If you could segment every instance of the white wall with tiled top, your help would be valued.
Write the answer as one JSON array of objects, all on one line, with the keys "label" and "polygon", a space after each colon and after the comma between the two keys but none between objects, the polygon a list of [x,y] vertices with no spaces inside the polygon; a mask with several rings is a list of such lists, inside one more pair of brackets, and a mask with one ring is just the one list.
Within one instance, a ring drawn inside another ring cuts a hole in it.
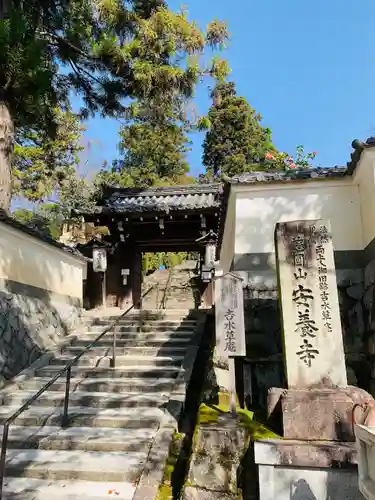
[{"label": "white wall with tiled top", "polygon": [[359,162],[353,176],[353,183],[358,186],[359,194],[361,205],[361,216],[363,231],[363,237],[364,249],[375,237],[375,148],[371,148],[363,151]]},{"label": "white wall with tiled top", "polygon": [[329,219],[331,221],[333,242],[335,250],[363,250],[363,235],[361,219],[361,206],[358,186],[353,184],[351,178],[347,179],[295,182],[287,181],[283,184],[266,184],[243,186],[236,194],[235,254],[264,253],[274,253],[274,231],[277,222],[299,220]]},{"label": "white wall with tiled top", "polygon": [[317,180],[308,180],[232,185],[227,214],[220,259],[227,265],[233,255],[239,254],[274,253],[274,230],[277,222],[297,220],[330,219],[334,249],[338,251],[353,250],[363,250],[375,237],[375,148],[364,149],[353,175],[340,178],[332,178]]},{"label": "white wall with tiled top", "polygon": [[0,221],[0,280],[7,280],[39,288],[46,291],[70,297],[82,301],[83,288],[82,284],[87,264],[84,260],[77,257],[14,228]]}]

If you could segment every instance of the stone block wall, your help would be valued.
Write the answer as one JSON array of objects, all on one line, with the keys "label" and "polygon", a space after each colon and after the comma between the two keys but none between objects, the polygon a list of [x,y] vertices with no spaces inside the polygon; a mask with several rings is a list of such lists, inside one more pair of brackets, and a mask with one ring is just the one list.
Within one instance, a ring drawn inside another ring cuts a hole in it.
[{"label": "stone block wall", "polygon": [[[245,324],[247,360],[245,362],[245,374],[249,373],[249,377],[245,377],[244,387],[245,395],[252,394],[253,405],[266,409],[268,389],[272,387],[284,387],[284,374],[282,354],[282,342],[281,325],[277,294],[277,288],[273,286],[268,288],[245,288],[244,293]],[[246,386],[251,382],[251,387]]]},{"label": "stone block wall", "polygon": [[364,267],[364,284],[363,301],[364,323],[366,346],[365,344],[367,355],[366,365],[369,382],[369,386],[367,390],[375,397],[375,259],[371,259]]},{"label": "stone block wall", "polygon": [[43,298],[22,294],[11,293],[5,289],[0,289],[0,376],[4,379],[10,379],[39,358],[43,351],[54,346],[73,330],[80,323],[81,309],[78,305],[61,302],[53,297]]},{"label": "stone block wall", "polygon": [[364,274],[362,268],[336,269],[341,319],[341,323],[344,342],[348,380],[348,384],[358,386],[369,391],[368,357],[366,350],[366,331],[364,319],[365,312],[364,301]]}]

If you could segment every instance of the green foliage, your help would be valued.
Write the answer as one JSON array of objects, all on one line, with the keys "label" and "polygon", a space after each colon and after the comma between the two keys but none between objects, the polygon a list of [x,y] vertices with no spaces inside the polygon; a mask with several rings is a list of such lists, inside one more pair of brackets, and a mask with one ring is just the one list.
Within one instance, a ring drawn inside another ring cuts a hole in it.
[{"label": "green foliage", "polygon": [[142,256],[142,265],[143,275],[149,274],[148,272],[157,270],[162,264],[168,269],[182,263],[187,257],[187,252],[180,252],[176,253],[170,252],[159,252],[157,253],[144,253]]},{"label": "green foliage", "polygon": [[[59,127],[55,109],[69,109],[69,92],[81,94],[83,102],[81,116],[85,118],[97,112],[107,115],[122,116],[125,110],[124,99],[157,99],[161,102],[170,100],[172,96],[192,97],[197,82],[205,74],[222,78],[226,65],[216,59],[200,65],[197,58],[203,54],[205,47],[222,47],[227,37],[226,24],[218,21],[210,23],[204,32],[193,22],[189,22],[186,11],[171,12],[162,0],[78,0],[14,2],[3,0],[0,12],[0,104],[9,111],[11,123],[7,124],[7,130],[11,132],[14,126],[22,148],[28,140],[34,141],[33,135],[54,137]],[[43,169],[38,151],[29,150],[20,169],[20,183],[24,182],[25,192],[37,199],[41,188],[40,176]],[[26,180],[25,166],[34,153],[39,161],[30,186]],[[11,154],[0,147],[0,173],[4,177],[10,169]],[[129,136],[124,132],[125,148],[127,141],[148,132],[137,127]],[[168,137],[180,140],[177,133],[173,128],[168,131]],[[48,171],[53,167],[50,161]]]},{"label": "green foliage", "polygon": [[89,211],[93,209],[95,205],[97,193],[94,185],[88,182],[86,178],[79,175],[78,172],[74,171],[61,182],[58,191],[58,199],[61,211],[65,218],[67,219],[72,216],[72,211]]},{"label": "green foliage", "polygon": [[[0,86],[3,100],[7,103],[17,127],[42,125],[45,131],[55,122],[54,109],[63,103],[67,104],[70,87],[82,94],[84,100],[83,115],[98,111],[113,113],[123,110],[121,98],[161,95],[174,89],[190,97],[199,76],[209,73],[216,76],[212,61],[201,67],[181,63],[188,61],[188,55],[202,54],[206,46],[217,47],[224,43],[227,37],[226,24],[218,21],[209,24],[205,32],[187,18],[187,11],[173,12],[168,9],[163,1],[117,0],[64,0],[60,2],[30,0],[26,2],[12,2],[12,8],[0,22]],[[66,66],[63,74],[59,72],[58,64]]]},{"label": "green foliage", "polygon": [[264,159],[267,152],[276,151],[271,139],[271,130],[261,125],[261,117],[247,102],[245,98],[237,96],[234,82],[228,83],[218,83],[212,92],[213,103],[209,111],[208,116],[201,119],[198,124],[201,130],[207,129],[204,145],[203,162],[206,168],[205,180],[214,179],[221,175],[233,176],[240,173],[264,168]]},{"label": "green foliage", "polygon": [[265,157],[265,165],[268,167],[266,168],[287,170],[292,169],[309,169],[314,168],[313,162],[317,154],[316,152],[305,153],[304,147],[302,145],[298,145],[296,149],[296,153],[294,156],[287,153],[277,152],[268,152]]},{"label": "green foliage", "polygon": [[[58,186],[54,192],[56,198],[56,202],[44,203],[35,203],[32,210],[22,209],[16,209],[12,215],[21,222],[40,231],[44,232],[57,240],[61,235],[63,223],[68,222],[72,227],[81,225],[81,218],[74,215],[74,211],[87,211],[92,210],[95,204],[95,191],[93,186],[84,178],[79,176],[75,169],[69,169],[69,175],[65,174],[64,178],[60,181]],[[96,231],[99,232],[99,227]]]},{"label": "green foliage", "polygon": [[15,219],[29,227],[36,229],[47,234],[56,240],[60,237],[63,220],[60,213],[58,206],[53,204],[46,204],[38,206],[32,210],[22,209],[17,209],[11,214]]},{"label": "green foliage", "polygon": [[145,187],[159,185],[177,184],[182,177],[188,172],[189,168],[186,157],[189,142],[183,128],[178,123],[168,120],[164,114],[161,119],[155,119],[149,114],[139,113],[130,124],[123,127],[120,132],[120,142],[119,147],[121,158],[113,162],[111,169],[103,169],[99,177],[104,182],[126,186]]},{"label": "green foliage", "polygon": [[[207,46],[214,48],[224,43],[227,37],[227,31],[225,23],[214,21],[208,25],[205,33],[194,23],[189,22],[185,11],[174,13],[165,9],[160,9],[149,19],[141,22],[142,41],[147,38],[147,50],[143,47],[143,43],[137,44],[147,60],[139,64],[140,74],[147,89],[157,77],[157,90],[150,91],[143,97],[131,103],[124,113],[126,122],[120,132],[119,157],[109,168],[106,164],[97,179],[100,184],[116,184],[120,186],[131,186],[143,188],[151,186],[161,186],[181,183],[190,169],[186,157],[190,144],[187,134],[192,128],[192,123],[187,116],[188,102],[198,81],[205,73],[221,80],[228,72],[227,63],[215,57],[205,66],[200,64],[199,57]],[[159,64],[162,59],[169,62],[169,67],[163,67],[157,75],[153,74],[149,59],[155,57]],[[159,54],[161,47],[163,53]]]},{"label": "green foliage", "polygon": [[46,131],[27,128],[20,128],[17,133],[12,166],[13,178],[13,194],[24,197],[29,200],[40,201],[52,195],[66,180],[74,175],[76,166],[79,162],[79,152],[84,149],[80,140],[84,129],[78,117],[74,113],[56,110],[55,115],[57,126],[56,134],[52,139]]},{"label": "green foliage", "polygon": [[296,156],[294,160],[294,164],[295,164],[297,168],[312,168],[312,163],[315,159],[317,153],[315,152],[306,153],[303,145],[298,145],[296,149]]}]

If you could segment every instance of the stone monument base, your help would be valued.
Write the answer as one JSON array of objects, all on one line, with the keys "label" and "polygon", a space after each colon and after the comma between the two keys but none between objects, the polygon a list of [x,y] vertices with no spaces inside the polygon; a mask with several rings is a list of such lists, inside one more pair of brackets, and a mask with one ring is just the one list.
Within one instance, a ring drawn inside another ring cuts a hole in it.
[{"label": "stone monument base", "polygon": [[352,422],[354,406],[364,404],[369,401],[374,401],[371,395],[360,388],[350,386],[338,388],[298,389],[285,389],[271,388],[268,395],[268,416],[271,421],[281,420],[282,432],[283,437],[287,439],[318,441],[355,442]]},{"label": "stone monument base", "polygon": [[256,441],[254,445],[255,462],[258,466],[259,482],[259,500],[327,500],[364,500],[358,488],[357,455],[355,443],[316,441],[288,440],[271,439]]}]

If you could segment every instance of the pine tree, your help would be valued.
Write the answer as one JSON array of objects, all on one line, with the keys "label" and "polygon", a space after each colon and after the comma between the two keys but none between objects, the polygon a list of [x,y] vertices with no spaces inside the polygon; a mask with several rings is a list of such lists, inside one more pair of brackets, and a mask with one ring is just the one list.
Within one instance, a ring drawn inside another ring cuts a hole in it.
[{"label": "pine tree", "polygon": [[123,186],[146,187],[167,185],[180,183],[184,178],[189,170],[187,158],[190,142],[187,135],[189,127],[184,118],[178,102],[179,96],[171,96],[169,103],[166,97],[160,105],[153,100],[138,102],[129,107],[127,111],[128,119],[126,124],[121,128],[119,147],[120,157],[114,161],[109,169],[104,169],[101,173],[102,181]]},{"label": "pine tree", "polygon": [[208,129],[206,135],[203,146],[203,163],[206,168],[205,180],[212,180],[223,174],[229,176],[252,170],[264,169],[264,160],[267,153],[276,151],[271,140],[271,130],[260,125],[262,117],[248,104],[245,98],[237,96],[234,82],[229,83],[218,83],[211,94],[213,101],[207,117],[201,120],[200,125],[201,129]]}]

